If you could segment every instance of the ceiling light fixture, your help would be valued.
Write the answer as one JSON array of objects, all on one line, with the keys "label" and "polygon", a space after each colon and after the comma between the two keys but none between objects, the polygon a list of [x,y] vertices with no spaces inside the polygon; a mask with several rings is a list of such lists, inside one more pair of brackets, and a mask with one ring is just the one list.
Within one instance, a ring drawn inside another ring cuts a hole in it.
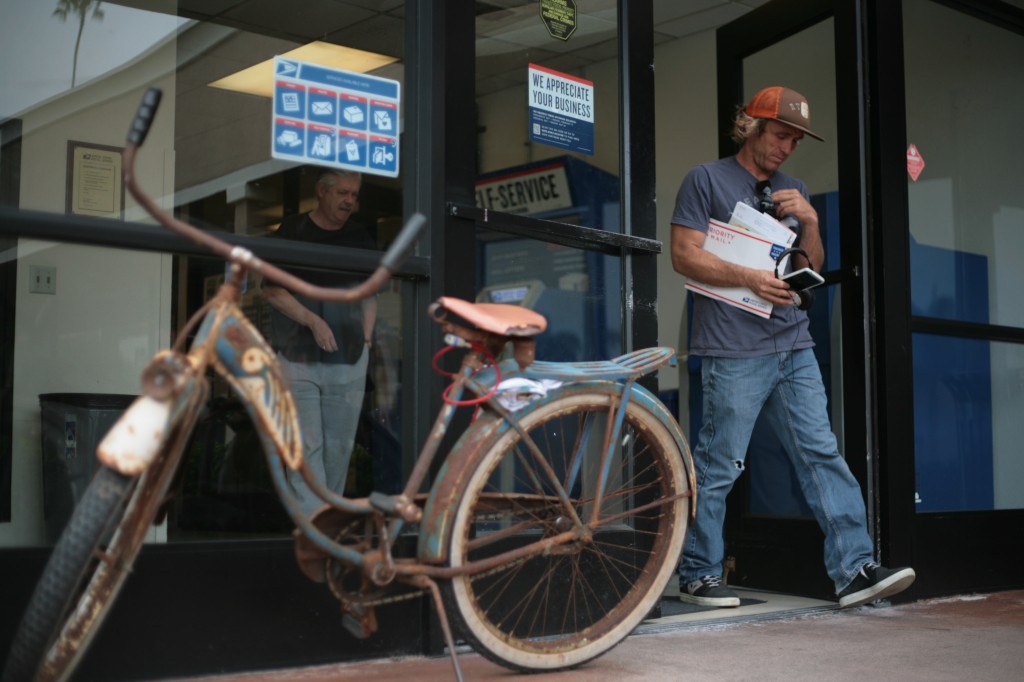
[{"label": "ceiling light fixture", "polygon": [[[288,52],[281,56],[296,60],[357,73],[367,73],[397,61],[396,57],[370,52],[319,41],[315,41]],[[274,87],[274,59],[270,59],[208,84],[213,87],[266,97],[273,97]]]}]

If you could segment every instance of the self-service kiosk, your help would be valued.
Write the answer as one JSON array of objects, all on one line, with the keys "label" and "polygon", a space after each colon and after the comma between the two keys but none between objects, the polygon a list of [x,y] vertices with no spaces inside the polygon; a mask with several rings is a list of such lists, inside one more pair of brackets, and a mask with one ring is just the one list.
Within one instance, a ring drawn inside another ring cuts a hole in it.
[{"label": "self-service kiosk", "polygon": [[[621,353],[621,268],[620,258],[545,242],[493,233],[480,235],[478,265],[478,301],[517,304],[536,310],[548,318],[549,329],[537,338],[537,358],[552,361],[584,361],[606,359]],[[476,183],[477,207],[617,232],[621,231],[619,212],[619,179],[614,175],[573,157],[563,156],[483,174]]]}]

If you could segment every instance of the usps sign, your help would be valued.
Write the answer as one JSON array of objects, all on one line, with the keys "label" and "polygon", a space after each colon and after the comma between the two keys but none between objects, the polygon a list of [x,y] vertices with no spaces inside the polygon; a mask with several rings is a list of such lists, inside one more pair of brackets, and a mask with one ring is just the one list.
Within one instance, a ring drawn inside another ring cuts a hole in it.
[{"label": "usps sign", "polygon": [[400,88],[398,81],[345,71],[276,56],[275,61],[274,110],[271,145],[273,158],[302,162],[392,177],[398,177]]},{"label": "usps sign", "polygon": [[530,139],[537,142],[590,155],[594,155],[594,82],[529,63],[528,83]]}]

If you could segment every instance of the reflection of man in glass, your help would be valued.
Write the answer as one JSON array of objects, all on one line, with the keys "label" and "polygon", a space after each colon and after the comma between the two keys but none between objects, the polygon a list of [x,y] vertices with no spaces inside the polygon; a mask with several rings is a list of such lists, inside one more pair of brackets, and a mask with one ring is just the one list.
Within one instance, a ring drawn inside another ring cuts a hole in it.
[{"label": "reflection of man in glass", "polygon": [[[363,400],[369,351],[376,317],[376,300],[372,298],[358,303],[329,303],[308,299],[277,286],[265,284],[263,290],[272,310],[272,341],[291,384],[298,411],[306,460],[314,472],[332,491],[343,492]],[[375,249],[376,243],[365,228],[348,220],[357,207],[362,178],[357,172],[323,171],[316,184],[317,207],[311,212],[286,218],[273,236],[318,244]],[[296,274],[316,285],[332,287],[352,286],[354,279],[336,273],[305,270]],[[315,510],[321,503],[297,473],[289,472],[289,479],[306,512]]]}]

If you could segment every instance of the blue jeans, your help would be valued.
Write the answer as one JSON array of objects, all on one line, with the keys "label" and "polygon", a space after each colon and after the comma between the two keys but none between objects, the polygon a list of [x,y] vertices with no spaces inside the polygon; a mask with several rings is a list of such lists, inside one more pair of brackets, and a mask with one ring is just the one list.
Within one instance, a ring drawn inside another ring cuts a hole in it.
[{"label": "blue jeans", "polygon": [[722,575],[725,552],[723,533],[727,495],[743,470],[752,430],[761,411],[778,435],[794,467],[803,494],[825,536],[824,565],[838,592],[847,587],[861,567],[873,559],[872,543],[866,527],[866,512],[860,488],[840,453],[830,428],[825,394],[818,365],[811,348],[750,358],[704,357],[702,361],[703,421],[693,456],[697,481],[697,514],[688,531],[679,568],[682,583],[707,575]]},{"label": "blue jeans", "polygon": [[[366,347],[355,365],[291,362],[279,355],[279,359],[295,400],[302,438],[304,458],[318,480],[337,493],[343,493],[363,402],[369,353]],[[288,469],[287,478],[305,513],[311,513],[325,503],[306,484],[300,473]]]}]

